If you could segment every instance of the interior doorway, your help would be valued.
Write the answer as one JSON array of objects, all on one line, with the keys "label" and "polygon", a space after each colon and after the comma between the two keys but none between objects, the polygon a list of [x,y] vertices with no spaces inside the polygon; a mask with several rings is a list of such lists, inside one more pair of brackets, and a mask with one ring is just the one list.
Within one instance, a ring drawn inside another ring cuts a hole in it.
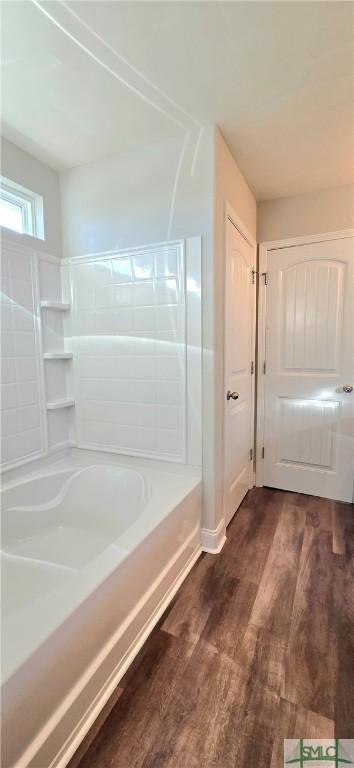
[{"label": "interior doorway", "polygon": [[254,411],[255,395],[254,391],[255,369],[255,322],[256,300],[256,243],[233,212],[228,207],[226,218],[225,305],[224,404],[224,515],[227,526],[245,495],[254,482],[254,458],[253,454],[254,436]]},{"label": "interior doorway", "polygon": [[257,484],[350,502],[353,498],[354,353],[353,310],[353,231],[266,244],[260,248],[260,295],[259,300],[257,456]]}]

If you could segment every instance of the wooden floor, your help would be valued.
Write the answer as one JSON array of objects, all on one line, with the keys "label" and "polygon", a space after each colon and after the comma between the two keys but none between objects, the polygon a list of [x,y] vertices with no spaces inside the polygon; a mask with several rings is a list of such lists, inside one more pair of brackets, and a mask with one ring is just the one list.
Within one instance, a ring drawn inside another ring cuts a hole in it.
[{"label": "wooden floor", "polygon": [[227,543],[219,556],[203,555],[194,567],[173,602],[126,675],[96,725],[73,759],[69,768],[183,768],[283,768],[283,738],[354,738],[354,515],[352,505],[263,488],[250,491],[228,529]]}]

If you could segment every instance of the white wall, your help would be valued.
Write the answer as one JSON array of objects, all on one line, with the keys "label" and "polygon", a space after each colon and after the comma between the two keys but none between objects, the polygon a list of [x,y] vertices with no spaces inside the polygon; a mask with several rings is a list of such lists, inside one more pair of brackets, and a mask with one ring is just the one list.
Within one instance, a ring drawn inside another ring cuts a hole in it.
[{"label": "white wall", "polygon": [[[157,143],[137,147],[126,154],[118,154],[60,173],[62,200],[63,240],[63,256],[68,257],[131,247],[201,234],[210,240],[212,203],[212,152],[213,130],[205,131],[197,158],[195,173],[191,175],[193,156],[196,144],[196,136],[192,134],[183,156],[184,136]],[[175,205],[173,197],[176,184]]]},{"label": "white wall", "polygon": [[43,205],[45,236],[44,241],[37,241],[40,248],[55,256],[61,257],[61,223],[59,177],[57,172],[7,140],[1,138],[1,172],[3,176],[43,196]]},{"label": "white wall", "polygon": [[269,200],[258,203],[258,241],[261,242],[299,236],[318,234],[345,229],[354,228],[354,186],[346,185],[299,195]]}]

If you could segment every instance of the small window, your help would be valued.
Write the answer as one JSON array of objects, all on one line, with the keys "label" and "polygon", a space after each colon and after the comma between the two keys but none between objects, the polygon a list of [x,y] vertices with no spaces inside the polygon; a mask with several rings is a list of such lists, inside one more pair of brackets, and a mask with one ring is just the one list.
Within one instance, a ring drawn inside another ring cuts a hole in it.
[{"label": "small window", "polygon": [[41,196],[28,190],[1,176],[0,201],[0,225],[14,231],[44,239],[43,222],[43,200]]}]

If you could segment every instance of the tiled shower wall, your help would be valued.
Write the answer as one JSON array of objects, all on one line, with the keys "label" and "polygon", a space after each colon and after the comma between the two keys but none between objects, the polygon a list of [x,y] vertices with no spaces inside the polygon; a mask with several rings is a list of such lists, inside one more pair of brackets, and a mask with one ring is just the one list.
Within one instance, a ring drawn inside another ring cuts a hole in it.
[{"label": "tiled shower wall", "polygon": [[39,310],[36,257],[33,250],[22,245],[15,239],[3,235],[1,253],[1,432],[1,462],[4,466],[38,457],[46,451],[46,432],[44,428],[44,398],[40,373],[41,357],[41,347],[39,329]]},{"label": "tiled shower wall", "polygon": [[48,410],[48,403],[68,397],[68,384],[71,360],[47,359],[48,354],[65,352],[65,345],[62,312],[41,307],[41,301],[58,303],[62,302],[61,260],[37,249],[37,242],[30,237],[2,229],[1,234],[1,365],[1,469],[10,469],[70,445],[70,436],[72,416],[69,409]]},{"label": "tiled shower wall", "polygon": [[[197,333],[195,344],[188,345],[186,299],[185,242],[179,242],[104,256],[71,260],[71,274],[74,308],[72,322],[77,440],[78,446],[117,451],[122,453],[194,463],[196,454],[200,458],[199,444],[193,448],[193,460],[188,455],[188,448],[193,438],[188,439],[188,423],[193,424],[193,413],[188,421],[187,410],[197,413],[200,408],[200,295],[200,263],[197,257],[194,263],[196,273],[191,274],[196,304],[190,306],[190,334]],[[189,374],[193,379],[187,393],[187,357],[190,361]],[[194,437],[200,427],[198,417],[194,426]]]},{"label": "tiled shower wall", "polygon": [[[201,244],[198,238],[108,255],[65,260],[63,271],[59,260],[31,248],[30,240],[15,233],[2,233],[1,357],[2,467],[10,468],[70,445],[201,465]],[[62,271],[66,276],[66,304],[62,305]],[[67,307],[67,311],[58,311],[58,305]]]}]

